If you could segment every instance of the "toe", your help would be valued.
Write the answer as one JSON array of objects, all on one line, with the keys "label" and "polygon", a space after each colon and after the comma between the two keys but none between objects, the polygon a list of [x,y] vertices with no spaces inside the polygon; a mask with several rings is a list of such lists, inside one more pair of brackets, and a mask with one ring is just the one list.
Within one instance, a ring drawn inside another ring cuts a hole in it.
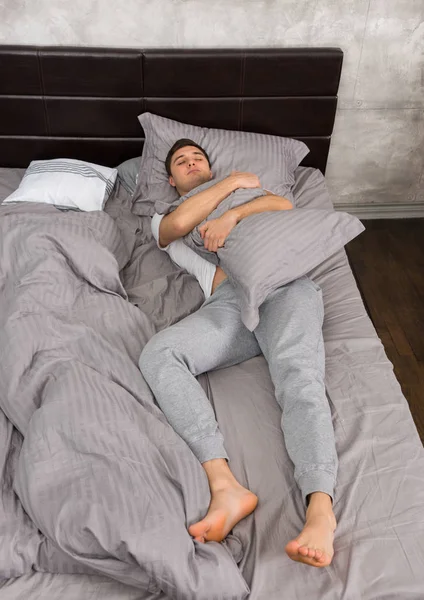
[{"label": "toe", "polygon": [[292,540],[287,544],[285,549],[288,554],[292,557],[298,554],[299,546],[298,542],[296,540]]},{"label": "toe", "polygon": [[191,536],[193,536],[196,540],[196,538],[201,537],[205,538],[206,535],[210,528],[210,524],[209,524],[204,520],[202,520],[197,523],[190,526],[188,530]]}]

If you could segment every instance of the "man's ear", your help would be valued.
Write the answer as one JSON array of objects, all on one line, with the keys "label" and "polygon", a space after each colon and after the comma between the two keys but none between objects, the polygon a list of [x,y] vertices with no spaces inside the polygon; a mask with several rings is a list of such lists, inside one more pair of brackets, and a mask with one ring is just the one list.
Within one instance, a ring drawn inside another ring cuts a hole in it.
[{"label": "man's ear", "polygon": [[176,187],[176,184],[172,176],[169,176],[169,182],[171,186]]},{"label": "man's ear", "polygon": [[210,181],[213,177],[213,174],[211,170],[210,173],[210,179],[209,177]]}]

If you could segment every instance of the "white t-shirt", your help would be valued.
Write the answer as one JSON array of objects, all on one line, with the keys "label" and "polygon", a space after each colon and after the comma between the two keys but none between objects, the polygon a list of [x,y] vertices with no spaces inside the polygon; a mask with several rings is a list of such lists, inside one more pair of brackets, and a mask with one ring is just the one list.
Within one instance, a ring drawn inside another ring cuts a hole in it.
[{"label": "white t-shirt", "polygon": [[165,215],[160,215],[155,213],[151,221],[151,225],[152,233],[160,249],[167,252],[172,260],[179,266],[186,270],[197,279],[207,299],[211,295],[212,285],[216,270],[216,266],[204,259],[191,249],[180,239],[173,241],[167,246],[162,248],[159,244],[159,229],[161,221]]}]

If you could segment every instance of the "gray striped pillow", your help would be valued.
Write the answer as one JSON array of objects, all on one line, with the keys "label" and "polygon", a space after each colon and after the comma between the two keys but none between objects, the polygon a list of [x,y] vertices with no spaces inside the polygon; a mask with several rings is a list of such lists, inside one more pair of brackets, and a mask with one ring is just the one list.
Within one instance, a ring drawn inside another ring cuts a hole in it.
[{"label": "gray striped pillow", "polygon": [[281,196],[295,184],[294,171],[309,152],[308,148],[304,143],[294,139],[256,133],[199,127],[183,123],[148,113],[143,113],[138,118],[145,132],[145,138],[138,182],[133,198],[133,213],[144,216],[153,216],[154,212],[161,214],[168,213],[167,206],[178,200],[177,191],[169,184],[165,164],[165,159],[170,148],[180,138],[192,139],[206,150],[210,158],[213,175],[215,180],[225,177],[233,170],[256,173],[263,186]]},{"label": "gray striped pillow", "polygon": [[85,211],[97,211],[102,210],[114,187],[118,170],[75,159],[53,159],[49,160],[32,161],[25,173],[18,189],[4,200],[4,204],[15,202],[31,202],[52,204],[56,206]]},{"label": "gray striped pillow", "polygon": [[116,168],[118,172],[118,177],[126,191],[132,196],[135,190],[137,184],[141,160],[141,156],[137,156],[137,157],[129,159],[124,162],[119,164]]},{"label": "gray striped pillow", "polygon": [[[259,322],[259,307],[272,291],[306,274],[342,248],[365,229],[360,220],[349,213],[323,208],[315,209],[295,208],[290,210],[266,212],[243,219],[231,232],[222,248],[216,253],[207,250],[197,228],[183,238],[184,242],[201,256],[214,264],[219,264],[229,277],[236,290],[240,303],[243,322],[249,330],[253,331]],[[223,201],[207,220],[217,218],[227,210],[264,194],[263,189],[238,189]],[[212,183],[208,182],[183,197],[182,201]]]},{"label": "gray striped pillow", "polygon": [[295,209],[263,213],[246,218],[235,227],[227,239],[224,247],[218,250],[220,265],[230,278],[239,297],[243,321],[247,328],[253,331],[259,322],[259,307],[269,294],[276,289],[306,274],[342,248],[351,240],[360,234],[365,228],[358,218],[345,212],[322,209]]}]

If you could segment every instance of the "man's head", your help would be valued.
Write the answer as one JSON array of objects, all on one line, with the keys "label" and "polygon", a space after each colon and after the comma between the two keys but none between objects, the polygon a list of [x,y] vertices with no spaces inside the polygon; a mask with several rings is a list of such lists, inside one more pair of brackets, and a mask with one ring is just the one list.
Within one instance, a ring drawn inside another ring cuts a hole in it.
[{"label": "man's head", "polygon": [[212,174],[210,166],[210,160],[205,150],[191,139],[178,139],[169,151],[165,161],[165,165],[169,178],[170,185],[176,188],[181,197],[196,187],[208,181],[212,178]]}]

